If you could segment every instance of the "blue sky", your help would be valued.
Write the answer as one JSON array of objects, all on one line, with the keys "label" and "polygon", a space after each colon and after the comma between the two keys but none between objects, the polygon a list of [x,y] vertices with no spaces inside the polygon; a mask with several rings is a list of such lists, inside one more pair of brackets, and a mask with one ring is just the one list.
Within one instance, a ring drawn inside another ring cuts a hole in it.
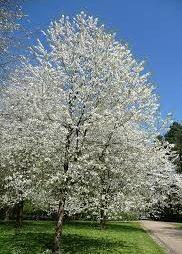
[{"label": "blue sky", "polygon": [[135,55],[138,59],[146,59],[146,70],[152,72],[152,81],[157,84],[157,92],[159,93],[161,102],[161,110],[164,116],[168,112],[172,112],[175,120],[182,121],[182,0],[94,0],[27,0],[23,6],[26,13],[29,17],[29,27],[35,31],[38,29],[46,28],[52,19],[57,18],[62,14],[72,16],[83,10],[89,14],[97,17],[105,24],[108,29],[117,33],[117,38],[127,42]]}]

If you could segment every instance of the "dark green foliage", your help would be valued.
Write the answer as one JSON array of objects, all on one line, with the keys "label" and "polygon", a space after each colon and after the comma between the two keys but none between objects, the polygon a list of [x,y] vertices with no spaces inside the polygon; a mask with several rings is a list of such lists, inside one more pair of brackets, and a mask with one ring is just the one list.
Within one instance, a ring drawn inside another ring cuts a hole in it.
[{"label": "dark green foliage", "polygon": [[[99,228],[99,224],[94,222],[71,222],[64,225],[63,240],[62,239],[63,247],[63,253],[68,254],[107,254],[111,253],[153,254],[162,254],[164,253],[161,248],[154,243],[154,242],[139,225],[137,222],[124,222],[126,223],[119,222],[109,223],[106,231],[101,231]],[[38,222],[30,221],[26,221],[23,226],[22,231],[16,232],[13,224],[7,225],[1,222],[0,229],[0,254],[40,254],[47,249],[51,249],[54,232],[54,223],[50,221],[36,221]]]},{"label": "dark green foliage", "polygon": [[171,126],[169,131],[166,133],[164,137],[166,141],[168,141],[170,143],[175,145],[174,149],[177,153],[179,156],[179,157],[176,163],[177,165],[177,171],[180,173],[182,173],[182,124],[175,122],[171,125]]},{"label": "dark green foliage", "polygon": [[30,201],[26,201],[24,205],[24,211],[23,215],[24,219],[29,220],[51,220],[55,219],[55,215],[51,214],[49,214],[45,211],[40,209],[37,209],[37,207],[34,207]]}]

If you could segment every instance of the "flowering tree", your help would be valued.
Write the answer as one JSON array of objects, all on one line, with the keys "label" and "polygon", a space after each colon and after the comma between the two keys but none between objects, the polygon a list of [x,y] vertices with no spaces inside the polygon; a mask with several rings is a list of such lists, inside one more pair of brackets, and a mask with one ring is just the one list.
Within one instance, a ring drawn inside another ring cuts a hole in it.
[{"label": "flowering tree", "polygon": [[[119,217],[122,211],[126,211],[130,210],[135,211],[145,211],[149,206],[151,207],[154,201],[154,198],[159,201],[164,199],[164,195],[155,188],[155,194],[153,190],[158,183],[164,190],[164,186],[168,189],[168,178],[171,178],[174,171],[174,167],[171,161],[175,157],[171,151],[171,147],[166,144],[160,144],[160,142],[151,143],[146,135],[132,126],[128,126],[126,131],[125,129],[121,128],[120,132],[112,139],[102,160],[96,154],[92,157],[95,158],[90,167],[93,171],[88,182],[91,182],[89,190],[81,196],[80,205],[87,211],[91,212],[99,218],[101,222],[101,228],[105,228],[105,223],[108,218]],[[97,151],[96,147],[92,150]]]},{"label": "flowering tree", "polygon": [[[181,199],[182,183],[182,179],[180,174],[176,173],[177,166],[175,164],[177,157],[176,153],[170,150],[175,146],[169,145],[166,141],[163,145],[165,146],[165,150],[161,151],[157,151],[157,156],[156,160],[158,167],[155,168],[154,173],[154,177],[149,176],[150,185],[148,189],[149,189],[148,194],[148,198],[150,201],[148,204],[148,211],[151,216],[159,218],[164,209],[167,215],[167,210],[171,211],[176,207],[178,210],[180,216],[181,212]],[[165,160],[167,156],[169,160]],[[169,209],[171,205],[171,210]],[[176,218],[177,220],[177,215]]]},{"label": "flowering tree", "polygon": [[[27,133],[25,136],[26,129],[19,125],[18,121],[15,117],[15,115],[11,114],[10,111],[6,111],[6,116],[4,113],[6,109],[2,110],[2,114],[0,122],[1,136],[1,160],[0,158],[2,188],[1,197],[2,200],[1,203],[4,207],[16,208],[17,214],[17,226],[21,226],[22,222],[23,205],[24,201],[31,198],[34,192],[33,190],[35,185],[36,179],[35,179],[37,171],[35,167],[36,163],[36,150],[31,147],[32,145],[36,146],[35,142],[29,140]],[[8,103],[8,100],[5,102]]]},{"label": "flowering tree", "polygon": [[[54,254],[60,253],[60,242],[65,209],[72,210],[83,196],[88,196],[92,205],[98,199],[102,220],[105,216],[106,202],[108,195],[114,196],[117,192],[117,200],[121,200],[129,190],[133,190],[130,185],[137,186],[146,168],[141,164],[148,159],[144,152],[154,145],[154,139],[158,134],[158,124],[160,117],[158,110],[158,100],[153,87],[148,80],[148,74],[143,74],[144,62],[139,63],[135,60],[127,46],[120,43],[115,39],[115,35],[106,32],[103,25],[98,26],[98,20],[81,13],[72,20],[63,16],[58,21],[52,22],[45,34],[47,43],[43,45],[39,40],[36,47],[32,49],[34,60],[24,59],[22,66],[11,75],[8,86],[2,100],[1,117],[2,132],[4,142],[2,147],[3,157],[12,167],[10,174],[18,175],[18,184],[14,183],[15,177],[11,176],[12,184],[4,186],[19,187],[17,192],[26,198],[36,198],[31,193],[36,189],[40,190],[40,194],[36,197],[42,199],[42,204],[49,203],[56,207],[58,216],[54,244]],[[94,187],[99,187],[99,195],[90,200],[90,190]],[[111,199],[109,207],[116,207],[115,202],[111,204]],[[135,174],[135,182],[131,179]],[[109,192],[105,189],[109,185]],[[122,186],[122,191],[117,191]],[[15,159],[10,159],[12,155]]]}]

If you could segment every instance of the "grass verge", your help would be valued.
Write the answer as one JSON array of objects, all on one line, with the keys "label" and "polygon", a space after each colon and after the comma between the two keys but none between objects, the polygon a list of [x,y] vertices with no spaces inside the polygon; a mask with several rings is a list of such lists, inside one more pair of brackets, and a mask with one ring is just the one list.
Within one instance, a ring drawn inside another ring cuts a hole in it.
[{"label": "grass verge", "polygon": [[182,231],[182,223],[176,223],[176,229],[181,229]]}]

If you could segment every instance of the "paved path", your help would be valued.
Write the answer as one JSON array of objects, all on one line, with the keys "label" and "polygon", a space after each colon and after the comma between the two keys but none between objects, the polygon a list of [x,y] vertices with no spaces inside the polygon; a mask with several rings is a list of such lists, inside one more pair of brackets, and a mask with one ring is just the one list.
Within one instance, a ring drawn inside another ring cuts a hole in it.
[{"label": "paved path", "polygon": [[148,231],[154,240],[155,240],[166,249],[166,253],[175,254],[182,254],[182,230],[178,229],[176,229],[176,227],[175,223],[166,222],[150,221],[141,221],[142,226]]}]

